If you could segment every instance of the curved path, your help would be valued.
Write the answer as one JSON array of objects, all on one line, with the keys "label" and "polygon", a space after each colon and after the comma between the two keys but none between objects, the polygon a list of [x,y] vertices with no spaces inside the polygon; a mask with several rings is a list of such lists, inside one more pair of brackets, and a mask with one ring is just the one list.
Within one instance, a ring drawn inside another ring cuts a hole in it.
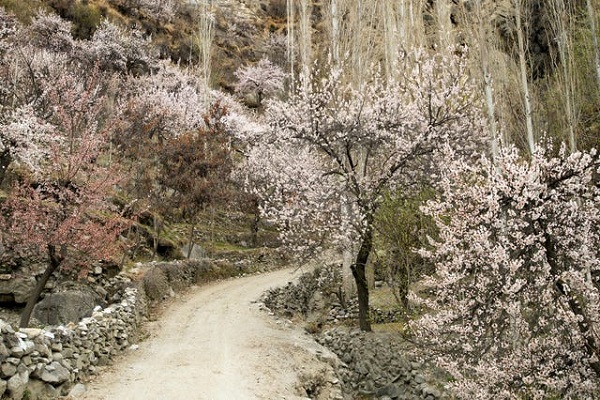
[{"label": "curved path", "polygon": [[299,399],[297,388],[298,376],[307,373],[323,373],[329,367],[319,360],[317,354],[326,353],[308,335],[286,323],[268,316],[255,301],[269,288],[284,285],[301,273],[287,269],[264,274],[223,281],[196,288],[171,304],[156,324],[152,337],[141,342],[138,350],[131,352],[90,383],[86,392],[81,398],[97,400],[156,400],[185,399],[194,400]]}]

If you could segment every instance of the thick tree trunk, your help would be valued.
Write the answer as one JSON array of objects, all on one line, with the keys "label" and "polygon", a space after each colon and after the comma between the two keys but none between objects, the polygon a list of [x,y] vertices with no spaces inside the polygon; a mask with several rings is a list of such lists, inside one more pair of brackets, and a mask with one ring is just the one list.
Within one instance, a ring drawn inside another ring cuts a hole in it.
[{"label": "thick tree trunk", "polygon": [[158,256],[158,249],[160,240],[161,228],[161,224],[156,214],[153,214],[153,226],[154,230],[153,245],[153,260],[155,260]]},{"label": "thick tree trunk", "polygon": [[260,221],[260,213],[259,204],[257,200],[255,200],[253,206],[253,218],[251,224],[251,243],[252,247],[257,247],[258,245],[258,236]]},{"label": "thick tree trunk", "polygon": [[357,256],[355,264],[351,267],[357,288],[359,307],[359,326],[361,330],[367,332],[371,331],[371,324],[369,312],[369,291],[366,273],[366,265],[373,246],[372,232],[369,228],[363,237],[360,249]]},{"label": "thick tree trunk", "polygon": [[3,183],[6,172],[6,171],[8,167],[12,161],[12,158],[7,150],[3,151],[5,152],[0,153],[0,185]]},{"label": "thick tree trunk", "polygon": [[30,296],[22,313],[20,323],[20,328],[26,328],[29,324],[32,312],[35,305],[39,299],[42,292],[53,272],[57,270],[62,262],[64,256],[57,254],[55,245],[48,244],[47,251],[48,249],[49,263],[40,280],[36,284],[34,290]]}]

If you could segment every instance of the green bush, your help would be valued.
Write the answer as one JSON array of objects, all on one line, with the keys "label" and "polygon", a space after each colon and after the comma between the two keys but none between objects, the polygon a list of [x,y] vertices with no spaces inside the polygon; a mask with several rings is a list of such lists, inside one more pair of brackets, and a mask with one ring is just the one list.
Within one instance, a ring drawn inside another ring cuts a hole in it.
[{"label": "green bush", "polygon": [[390,286],[397,301],[407,309],[408,305],[407,296],[410,285],[419,279],[422,275],[431,271],[431,267],[414,250],[427,245],[427,236],[435,236],[435,225],[431,219],[423,215],[419,208],[425,201],[433,197],[433,191],[429,189],[424,189],[415,195],[407,196],[395,193],[387,195],[376,216],[376,248],[377,252],[376,267],[376,273]]},{"label": "green bush", "polygon": [[103,16],[99,9],[94,6],[77,3],[73,8],[72,12],[73,24],[73,36],[78,39],[90,39],[103,19]]},{"label": "green bush", "polygon": [[39,10],[48,8],[39,0],[0,0],[0,7],[3,7],[7,12],[15,15],[20,22],[25,23],[29,23],[34,15],[35,16],[38,11]]}]

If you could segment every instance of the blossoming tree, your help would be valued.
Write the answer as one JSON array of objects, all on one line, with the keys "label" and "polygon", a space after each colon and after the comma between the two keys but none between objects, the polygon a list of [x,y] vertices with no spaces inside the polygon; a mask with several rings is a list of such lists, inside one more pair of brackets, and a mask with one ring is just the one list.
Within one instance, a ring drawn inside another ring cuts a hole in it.
[{"label": "blossoming tree", "polygon": [[542,146],[527,160],[512,146],[501,150],[496,164],[485,158],[477,165],[459,159],[447,165],[440,182],[444,195],[438,200],[429,202],[424,211],[435,218],[439,229],[439,239],[433,242],[433,249],[422,253],[436,263],[436,273],[425,282],[434,295],[430,298],[412,294],[413,300],[424,305],[429,312],[413,326],[417,335],[427,342],[427,348],[437,362],[456,378],[450,385],[457,396],[464,399],[563,398],[594,398],[600,388],[600,341],[598,324],[600,316],[600,220],[598,176],[600,161],[595,151],[569,154],[564,144],[558,156],[552,156],[551,149]]},{"label": "blossoming tree", "polygon": [[467,80],[462,57],[454,54],[443,57],[431,57],[416,52],[413,67],[407,70],[402,80],[386,82],[374,73],[370,83],[359,90],[345,83],[342,75],[334,69],[325,79],[318,78],[319,70],[286,101],[273,101],[267,111],[270,129],[246,133],[245,139],[252,143],[244,170],[258,182],[252,189],[261,197],[264,216],[280,226],[284,244],[292,246],[298,251],[320,251],[325,244],[343,246],[352,243],[355,257],[351,270],[356,283],[359,302],[359,320],[361,329],[370,331],[368,287],[364,270],[373,247],[374,215],[386,191],[406,188],[435,170],[436,149],[443,143],[459,144],[464,152],[476,146],[478,137],[484,137],[483,122],[474,103],[476,92]]},{"label": "blossoming tree", "polygon": [[[118,248],[118,236],[124,226],[117,209],[110,201],[110,196],[120,176],[104,156],[108,149],[112,118],[107,118],[106,97],[94,74],[87,76],[82,72],[66,71],[55,80],[43,81],[45,107],[37,117],[45,122],[46,135],[53,138],[36,161],[36,167],[21,175],[3,204],[0,219],[0,240],[5,248],[9,248],[13,254],[45,256],[49,260],[46,268],[29,298],[21,317],[21,326],[27,326],[32,310],[48,280],[55,271],[71,269],[84,276],[93,261],[106,260],[117,254]],[[25,128],[15,127],[17,131],[31,131],[28,124]],[[29,146],[27,151],[34,151],[33,147]]]},{"label": "blossoming tree", "polygon": [[264,98],[274,95],[282,90],[285,74],[281,68],[266,58],[262,58],[257,64],[243,67],[237,70],[235,75],[239,80],[235,88],[238,93],[242,95],[246,95],[251,94],[256,96],[256,103],[259,108],[262,104]]}]

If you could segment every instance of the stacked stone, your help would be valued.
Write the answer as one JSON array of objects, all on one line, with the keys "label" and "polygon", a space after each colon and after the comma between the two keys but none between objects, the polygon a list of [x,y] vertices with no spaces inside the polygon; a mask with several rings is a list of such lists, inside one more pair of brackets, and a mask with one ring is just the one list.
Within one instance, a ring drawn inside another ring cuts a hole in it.
[{"label": "stacked stone", "polygon": [[317,311],[322,312],[321,308],[328,306],[335,298],[335,293],[341,284],[341,277],[336,272],[336,266],[324,266],[326,267],[317,268],[312,272],[304,274],[301,276],[296,284],[290,282],[284,287],[275,288],[267,291],[263,298],[264,305],[274,312],[289,317],[293,315],[301,315],[305,317],[312,311]]},{"label": "stacked stone", "polygon": [[350,319],[358,319],[358,302],[356,298],[346,300],[348,306],[344,307],[338,302],[334,302],[332,303],[327,315],[327,322],[333,324],[337,324],[345,320]]},{"label": "stacked stone", "polygon": [[416,362],[410,362],[402,356],[405,352],[400,343],[389,336],[369,334],[355,330],[350,330],[338,328],[328,331],[317,337],[317,341],[334,352],[343,363],[338,373],[344,384],[344,392],[372,396],[379,399],[417,400],[418,399],[435,400],[444,398],[443,392],[435,385],[428,381],[424,372],[424,366]]},{"label": "stacked stone", "polygon": [[385,310],[380,308],[374,307],[370,307],[370,314],[371,322],[377,324],[388,323],[392,323],[404,321],[405,317],[401,309],[389,309]]},{"label": "stacked stone", "polygon": [[125,289],[122,301],[104,309],[96,308],[91,317],[84,319],[77,324],[71,324],[67,327],[61,326],[47,330],[41,329],[21,329],[16,331],[8,324],[0,320],[0,329],[2,336],[0,344],[0,398],[22,400],[26,395],[28,399],[51,398],[66,394],[74,383],[95,372],[97,366],[107,364],[112,357],[130,346],[135,337],[139,319],[137,290],[133,288]]}]

